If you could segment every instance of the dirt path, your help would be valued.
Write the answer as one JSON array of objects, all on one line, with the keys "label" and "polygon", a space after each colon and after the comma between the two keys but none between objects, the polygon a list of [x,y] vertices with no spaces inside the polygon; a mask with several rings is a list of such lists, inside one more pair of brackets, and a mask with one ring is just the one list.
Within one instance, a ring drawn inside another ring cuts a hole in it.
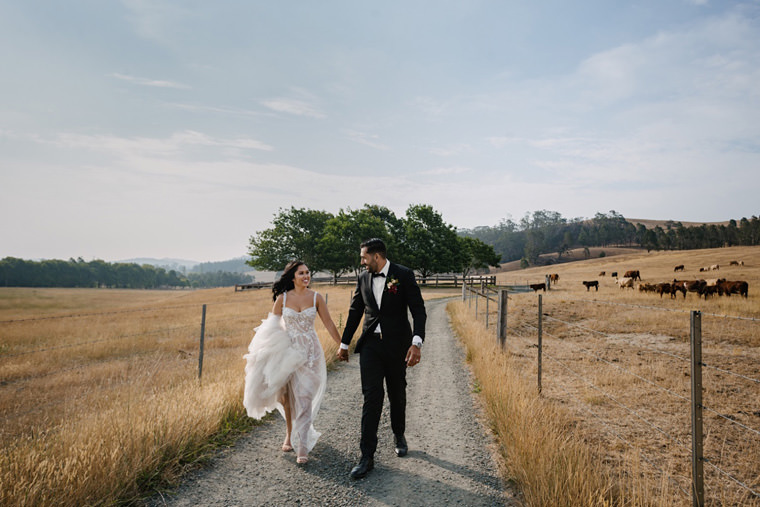
[{"label": "dirt path", "polygon": [[386,401],[380,428],[378,449],[375,459],[375,470],[362,480],[350,480],[349,471],[359,458],[358,446],[362,399],[360,389],[358,356],[352,355],[350,362],[329,373],[326,393],[316,426],[322,435],[305,467],[296,466],[294,453],[283,453],[279,449],[284,433],[284,421],[277,416],[213,460],[210,466],[193,474],[170,496],[153,499],[148,505],[194,506],[199,505],[413,505],[502,505],[515,503],[513,493],[505,491],[495,463],[487,448],[492,441],[477,421],[469,373],[464,363],[463,352],[449,327],[445,300],[427,302],[428,322],[422,362],[408,371],[407,439],[411,450],[406,458],[395,457]]}]

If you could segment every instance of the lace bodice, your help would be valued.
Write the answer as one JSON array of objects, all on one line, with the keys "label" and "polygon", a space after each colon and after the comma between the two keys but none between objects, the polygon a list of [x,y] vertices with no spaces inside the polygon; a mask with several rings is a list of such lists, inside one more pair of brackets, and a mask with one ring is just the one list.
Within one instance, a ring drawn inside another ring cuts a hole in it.
[{"label": "lace bodice", "polygon": [[314,326],[317,313],[316,306],[316,297],[317,293],[315,291],[313,304],[314,305],[299,312],[286,306],[287,292],[283,297],[283,305],[282,316],[287,331],[292,343],[298,348],[306,352],[308,366],[312,367],[318,356],[323,354],[318,339]]}]

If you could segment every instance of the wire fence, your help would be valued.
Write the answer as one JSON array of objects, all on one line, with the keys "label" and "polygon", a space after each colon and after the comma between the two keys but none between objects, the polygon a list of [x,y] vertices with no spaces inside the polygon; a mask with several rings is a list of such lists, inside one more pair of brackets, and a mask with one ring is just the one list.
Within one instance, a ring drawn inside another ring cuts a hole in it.
[{"label": "wire fence", "polygon": [[[505,351],[520,359],[533,350],[538,391],[545,397],[569,404],[579,413],[587,414],[593,427],[636,451],[653,472],[674,485],[683,503],[690,497],[694,505],[704,505],[706,496],[724,503],[760,505],[760,397],[760,380],[757,376],[757,356],[736,351],[744,339],[751,341],[760,334],[755,318],[563,296],[546,304],[542,295],[521,297],[518,305],[508,288],[473,288],[463,291],[463,301],[486,326],[495,320],[504,323],[505,329],[497,328],[495,333]],[[510,305],[491,305],[494,291],[504,290]],[[684,315],[684,319],[669,316],[673,312]],[[701,349],[703,340],[707,347],[703,359]],[[707,320],[703,337],[702,319]]]}]

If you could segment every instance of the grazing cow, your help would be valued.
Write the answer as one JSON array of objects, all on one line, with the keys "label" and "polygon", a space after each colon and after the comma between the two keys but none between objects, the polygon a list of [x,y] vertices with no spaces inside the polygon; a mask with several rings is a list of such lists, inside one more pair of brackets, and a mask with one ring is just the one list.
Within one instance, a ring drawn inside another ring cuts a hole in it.
[{"label": "grazing cow", "polygon": [[549,279],[552,284],[557,283],[559,279],[559,275],[557,274],[550,274],[549,277]]},{"label": "grazing cow", "polygon": [[627,277],[624,277],[620,278],[616,278],[616,282],[620,287],[621,289],[625,288],[629,288],[633,289],[633,282],[634,282],[633,278]]},{"label": "grazing cow", "polygon": [[674,271],[674,272],[683,271],[684,271],[685,267],[682,263],[681,265],[679,265],[675,266]]},{"label": "grazing cow", "polygon": [[715,265],[712,265],[708,268],[712,271],[715,270],[719,270],[719,265],[717,264],[713,264]]},{"label": "grazing cow", "polygon": [[672,299],[675,295],[673,291],[672,292],[672,287],[670,283],[666,282],[662,282],[664,283],[660,283],[656,284],[656,292],[660,295],[661,299],[664,293],[670,294],[670,295]]},{"label": "grazing cow", "polygon": [[640,281],[641,281],[641,277],[639,271],[637,270],[629,270],[625,272],[624,277],[628,278],[632,278],[634,281],[638,279]]},{"label": "grazing cow", "polygon": [[604,276],[606,275],[606,271],[601,271],[598,276]]},{"label": "grazing cow", "polygon": [[723,280],[717,284],[718,295],[725,295],[729,297],[732,293],[735,294],[739,294],[747,299],[748,295],[748,283],[745,281],[729,281]]},{"label": "grazing cow", "polygon": [[714,285],[712,286],[705,286],[702,290],[702,294],[705,298],[706,301],[707,297],[715,294],[718,293],[718,287]]},{"label": "grazing cow", "polygon": [[656,288],[653,284],[645,283],[641,283],[638,287],[640,292],[653,292],[657,289]]},{"label": "grazing cow", "polygon": [[707,287],[711,287],[716,286],[721,282],[726,281],[726,279],[724,278],[719,278],[717,279],[709,279],[705,280],[705,284]]},{"label": "grazing cow", "polygon": [[684,300],[685,299],[687,290],[685,286],[686,281],[678,281],[675,278],[671,284],[671,293],[672,297],[676,297],[677,295],[676,293],[680,291],[683,295]]},{"label": "grazing cow", "polygon": [[542,291],[546,292],[546,283],[537,283],[535,284],[530,284],[530,288],[534,290],[534,292],[537,292],[539,290],[544,290]]},{"label": "grazing cow", "polygon": [[617,278],[618,274],[618,273],[616,270],[615,272],[611,272],[611,277]]},{"label": "grazing cow", "polygon": [[587,288],[587,292],[589,291],[591,287],[594,287],[598,292],[599,282],[596,280],[592,281],[582,281],[583,285]]},{"label": "grazing cow", "polygon": [[709,269],[704,267],[700,267],[699,269],[699,273],[700,272],[708,271]]},{"label": "grazing cow", "polygon": [[684,287],[688,292],[696,292],[699,298],[701,296],[704,289],[706,285],[706,280],[694,280],[692,281],[683,281]]},{"label": "grazing cow", "polygon": [[729,266],[739,266],[739,262],[735,260],[733,260],[729,262]]}]

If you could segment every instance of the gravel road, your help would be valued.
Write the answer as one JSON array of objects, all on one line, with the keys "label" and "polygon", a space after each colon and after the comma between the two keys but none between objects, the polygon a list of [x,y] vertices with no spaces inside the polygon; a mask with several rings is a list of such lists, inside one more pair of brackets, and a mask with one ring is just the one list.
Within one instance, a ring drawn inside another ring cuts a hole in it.
[{"label": "gravel road", "polygon": [[421,364],[408,370],[407,440],[410,449],[406,458],[395,457],[386,401],[379,432],[379,441],[374,470],[364,479],[352,480],[348,474],[359,458],[359,433],[362,402],[358,356],[352,355],[348,364],[344,363],[328,374],[327,389],[315,427],[323,433],[305,466],[296,466],[294,453],[283,453],[280,449],[285,426],[281,416],[274,417],[213,459],[210,465],[189,475],[179,487],[169,494],[151,499],[146,505],[196,506],[201,505],[236,506],[261,505],[468,505],[518,505],[514,493],[505,487],[498,475],[497,465],[490,452],[492,439],[479,423],[470,374],[464,362],[464,354],[449,326],[445,300],[427,301],[428,320]]}]

